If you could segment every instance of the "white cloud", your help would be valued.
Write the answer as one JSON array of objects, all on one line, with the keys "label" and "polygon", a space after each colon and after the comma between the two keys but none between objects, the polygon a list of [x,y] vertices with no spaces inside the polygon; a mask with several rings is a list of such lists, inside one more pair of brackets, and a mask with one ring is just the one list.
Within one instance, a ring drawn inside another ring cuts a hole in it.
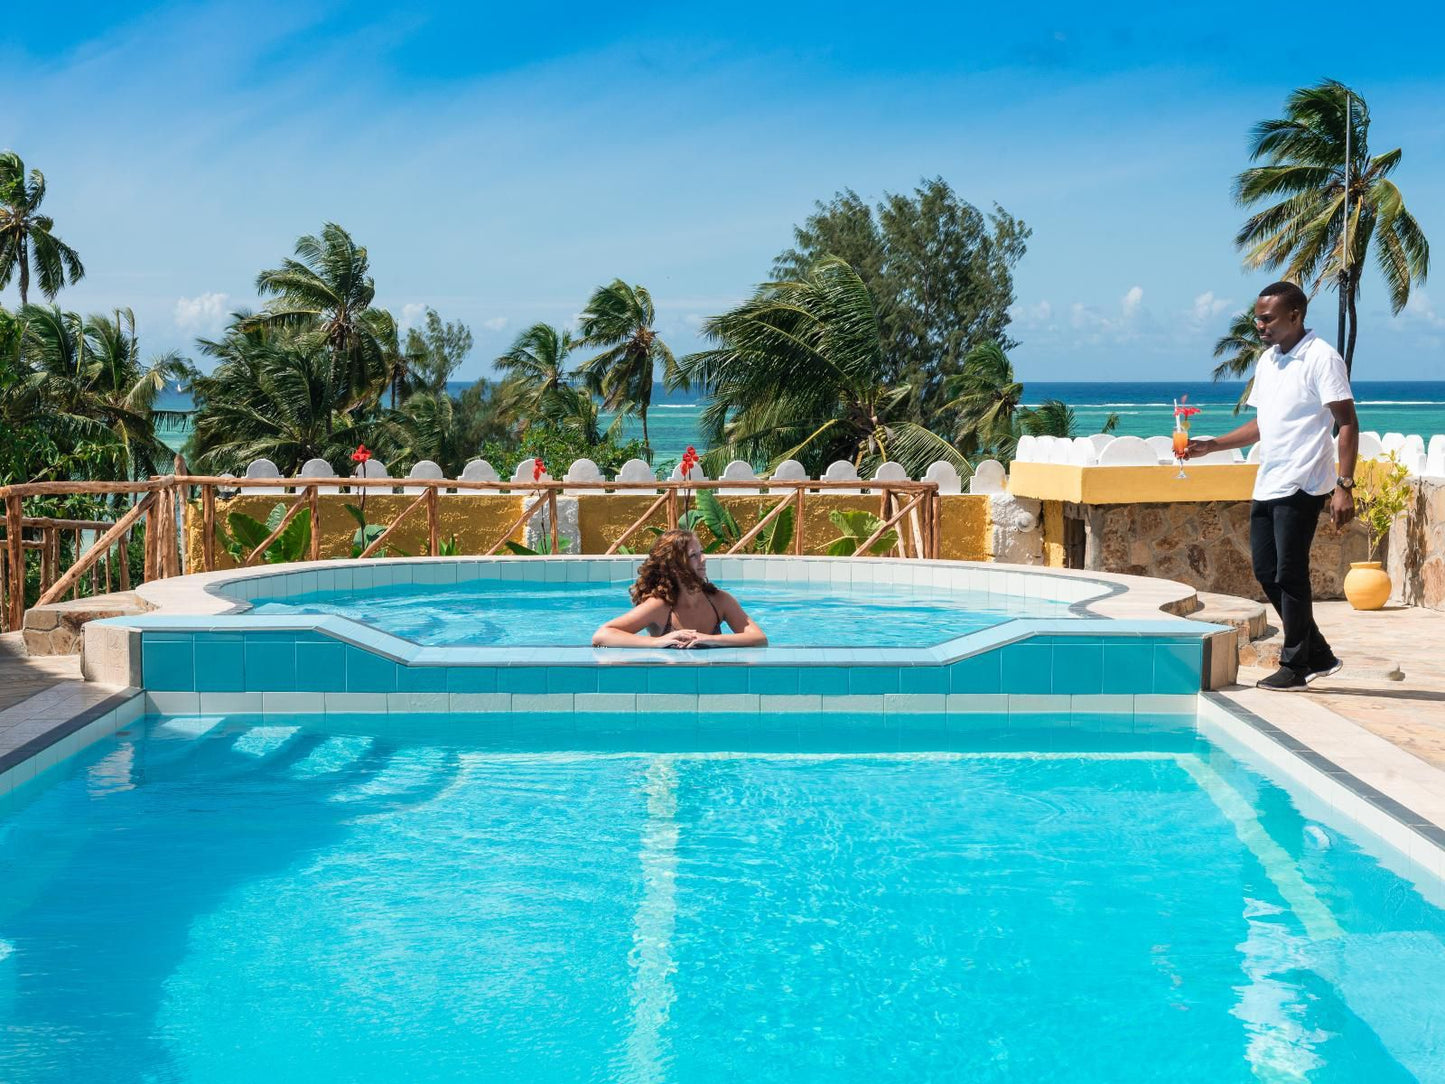
[{"label": "white cloud", "polygon": [[1401,312],[1401,319],[1417,323],[1433,329],[1445,328],[1445,319],[1435,309],[1426,291],[1422,289],[1414,289],[1409,300]]},{"label": "white cloud", "polygon": [[707,318],[698,313],[688,313],[683,318],[683,322],[685,326],[694,329],[700,328]]},{"label": "white cloud", "polygon": [[425,303],[407,303],[402,308],[400,323],[401,330],[420,327],[427,307]]},{"label": "white cloud", "polygon": [[1053,314],[1051,303],[1047,300],[1042,300],[1032,305],[1018,303],[1012,306],[1009,311],[1010,319],[1026,327],[1039,327],[1049,324]]},{"label": "white cloud", "polygon": [[1195,297],[1190,311],[1193,318],[1196,322],[1203,323],[1218,317],[1230,309],[1234,303],[1229,299],[1216,297],[1212,291],[1207,291]]},{"label": "white cloud", "polygon": [[1128,290],[1121,300],[1121,309],[1124,320],[1129,320],[1136,316],[1140,309],[1144,292],[1141,286],[1135,285]]},{"label": "white cloud", "polygon": [[500,331],[508,325],[508,318],[503,316],[498,316],[482,321],[482,326],[488,330],[493,331]]},{"label": "white cloud", "polygon": [[173,320],[177,329],[183,333],[195,335],[215,335],[221,331],[228,313],[229,294],[217,292],[208,292],[193,298],[181,297],[175,303]]}]

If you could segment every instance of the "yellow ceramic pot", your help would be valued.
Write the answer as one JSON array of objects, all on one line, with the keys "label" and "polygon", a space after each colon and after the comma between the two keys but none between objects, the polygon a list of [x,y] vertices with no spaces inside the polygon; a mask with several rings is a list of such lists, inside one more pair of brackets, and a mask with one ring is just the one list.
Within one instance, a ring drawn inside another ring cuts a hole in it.
[{"label": "yellow ceramic pot", "polygon": [[1353,607],[1358,610],[1375,610],[1381,608],[1389,598],[1392,584],[1389,576],[1383,569],[1380,561],[1352,562],[1343,584],[1344,593]]}]

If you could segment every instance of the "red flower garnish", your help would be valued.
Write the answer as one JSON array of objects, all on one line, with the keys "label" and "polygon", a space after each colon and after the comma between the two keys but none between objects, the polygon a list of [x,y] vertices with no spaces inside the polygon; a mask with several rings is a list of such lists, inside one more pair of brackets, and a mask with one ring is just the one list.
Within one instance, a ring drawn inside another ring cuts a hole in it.
[{"label": "red flower garnish", "polygon": [[1189,406],[1187,404],[1187,393],[1181,396],[1174,409],[1175,416],[1183,419],[1187,419],[1201,412],[1201,408]]},{"label": "red flower garnish", "polygon": [[533,476],[534,482],[539,481],[546,470],[544,462],[542,458],[539,457],[534,459]]},{"label": "red flower garnish", "polygon": [[363,443],[358,445],[357,449],[352,453],[350,457],[352,461],[360,464],[364,464],[372,458],[372,454]]},{"label": "red flower garnish", "polygon": [[700,458],[694,446],[689,445],[686,449],[681,461],[681,477],[685,480],[694,468],[698,465]]}]

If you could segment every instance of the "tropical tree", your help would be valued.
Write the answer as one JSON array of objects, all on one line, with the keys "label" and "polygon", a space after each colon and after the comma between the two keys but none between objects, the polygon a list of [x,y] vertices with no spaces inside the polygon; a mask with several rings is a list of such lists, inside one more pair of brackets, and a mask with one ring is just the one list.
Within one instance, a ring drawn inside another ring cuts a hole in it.
[{"label": "tropical tree", "polygon": [[[1251,133],[1251,160],[1265,163],[1243,170],[1234,182],[1234,195],[1242,207],[1268,204],[1247,219],[1235,238],[1249,268],[1285,268],[1285,277],[1317,291],[1325,282],[1335,286],[1344,300],[1339,329],[1347,370],[1351,370],[1358,329],[1356,303],[1363,273],[1372,247],[1395,314],[1406,306],[1412,284],[1423,284],[1428,274],[1429,246],[1419,224],[1407,210],[1401,192],[1389,176],[1402,160],[1401,148],[1372,156],[1368,143],[1370,115],[1365,101],[1342,83],[1330,80],[1292,92],[1285,104],[1285,117],[1260,122]],[[1347,136],[1349,148],[1348,192],[1345,185]]]},{"label": "tropical tree", "polygon": [[45,297],[53,299],[68,280],[72,285],[84,276],[84,268],[75,250],[55,236],[53,219],[38,210],[46,194],[45,177],[39,170],[32,169],[27,176],[23,161],[15,152],[0,152],[0,289],[4,289],[13,277],[17,277],[21,304],[27,304],[31,276],[33,272]]},{"label": "tropical tree", "polygon": [[814,214],[794,230],[794,246],[774,259],[772,274],[776,280],[801,279],[817,261],[829,255],[844,258],[859,274],[875,300],[889,383],[910,385],[914,417],[934,417],[951,394],[944,385],[949,377],[959,373],[970,350],[985,343],[999,343],[1005,351],[1015,344],[1005,335],[1014,298],[1012,271],[1025,252],[1031,229],[996,205],[988,215],[959,197],[941,177],[921,180],[911,195],[887,193],[874,208],[849,189],[838,193],[829,203],[817,203]]},{"label": "tropical tree", "polygon": [[1252,387],[1253,374],[1258,358],[1264,347],[1260,339],[1253,311],[1248,309],[1235,315],[1232,319],[1227,332],[1216,341],[1212,355],[1220,360],[1213,370],[1212,378],[1216,381],[1247,376],[1248,380],[1234,408],[1234,413],[1238,414],[1246,404]]},{"label": "tropical tree", "polygon": [[603,409],[620,414],[635,414],[641,423],[644,446],[650,448],[647,419],[658,364],[662,366],[664,383],[669,388],[682,385],[678,362],[655,328],[655,308],[649,292],[642,286],[629,285],[617,278],[610,284],[596,289],[580,317],[580,333],[576,347],[602,350],[578,369],[588,389],[601,397]]},{"label": "tropical tree", "polygon": [[172,352],[142,363],[133,315],[129,310],[83,318],[55,307],[30,304],[19,309],[18,378],[3,389],[5,415],[28,414],[41,420],[61,454],[86,444],[94,469],[116,480],[158,473],[171,454],[155,434],[155,421],[175,417],[154,407],[156,396],[170,380],[183,379],[190,370],[184,360]]},{"label": "tropical tree", "polygon": [[191,384],[197,407],[191,453],[200,468],[211,473],[242,470],[252,459],[270,458],[284,474],[296,474],[309,458],[327,459],[340,476],[349,469],[348,456],[363,441],[390,459],[406,439],[391,412],[355,415],[348,410],[349,391],[344,371],[339,373],[327,344],[313,335],[292,335],[242,317],[219,342],[201,341],[201,350],[218,361],[210,376],[193,375]]},{"label": "tropical tree", "polygon": [[426,307],[422,327],[409,329],[403,354],[406,358],[411,390],[428,390],[435,393],[442,393],[455,370],[463,363],[472,349],[474,340],[470,329],[460,321],[444,322],[434,309]]},{"label": "tropical tree", "polygon": [[505,375],[502,386],[504,408],[523,430],[530,421],[546,414],[545,404],[570,383],[565,361],[575,344],[570,332],[545,323],[537,323],[523,331],[514,341],[508,351],[495,360],[496,367]]},{"label": "tropical tree", "polygon": [[1015,416],[1022,402],[1023,385],[1015,380],[1011,364],[999,342],[986,342],[975,347],[964,357],[962,370],[948,378],[945,385],[949,398],[942,409],[956,417],[955,440],[961,453],[968,457],[983,451],[992,453],[1010,449],[1016,437]]},{"label": "tropical tree", "polygon": [[884,460],[897,460],[913,473],[942,458],[966,472],[969,466],[951,443],[912,420],[907,410],[912,388],[888,382],[888,363],[882,347],[877,311],[862,277],[843,259],[831,258],[819,262],[802,280],[766,283],[737,308],[707,321],[702,330],[718,346],[683,358],[678,373],[685,383],[703,388],[711,398],[700,419],[712,447],[706,462],[714,467],[734,457],[771,465],[793,457],[820,471],[831,459],[848,458],[864,470]]},{"label": "tropical tree", "polygon": [[356,244],[347,231],[333,223],[325,223],[319,235],[304,235],[295,243],[295,259],[284,260],[281,267],[260,272],[256,280],[257,292],[273,299],[264,311],[249,318],[256,325],[289,330],[325,347],[341,380],[338,386],[344,390],[344,410],[348,412],[374,404],[391,381],[392,374],[401,357],[394,319],[384,310],[371,307],[376,293],[366,248]]}]

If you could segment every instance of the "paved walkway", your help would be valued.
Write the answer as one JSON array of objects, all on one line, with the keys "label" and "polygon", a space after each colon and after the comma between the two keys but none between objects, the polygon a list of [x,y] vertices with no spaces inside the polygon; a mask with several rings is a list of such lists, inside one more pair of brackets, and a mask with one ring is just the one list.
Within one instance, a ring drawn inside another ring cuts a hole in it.
[{"label": "paved walkway", "polygon": [[62,682],[80,680],[80,661],[78,655],[26,657],[21,641],[21,633],[17,631],[0,635],[0,712]]},{"label": "paved walkway", "polygon": [[[1320,681],[1307,692],[1267,694],[1272,697],[1301,696],[1322,705],[1437,767],[1445,768],[1445,612],[1416,607],[1387,609],[1369,612],[1353,610],[1346,601],[1317,603],[1315,619],[1345,665],[1338,675]],[[1240,668],[1239,682],[1251,685],[1269,671],[1255,668]],[[1391,672],[1404,675],[1396,680],[1390,677]],[[1271,609],[1271,621],[1278,621]]]}]

